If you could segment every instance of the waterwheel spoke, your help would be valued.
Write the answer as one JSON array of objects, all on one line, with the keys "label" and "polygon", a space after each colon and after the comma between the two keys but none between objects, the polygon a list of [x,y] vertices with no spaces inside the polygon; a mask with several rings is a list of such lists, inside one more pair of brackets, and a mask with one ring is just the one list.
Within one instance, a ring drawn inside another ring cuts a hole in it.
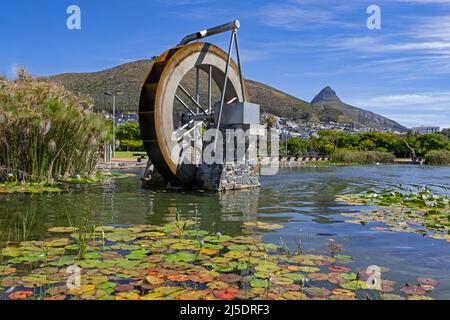
[{"label": "waterwheel spoke", "polygon": [[208,112],[204,110],[202,106],[197,101],[180,83],[178,87],[182,90],[182,91],[202,112],[206,115],[208,115]]},{"label": "waterwheel spoke", "polygon": [[196,116],[197,114],[189,108],[187,104],[177,95],[175,95],[175,98],[182,104],[184,108],[188,110],[193,116]]}]

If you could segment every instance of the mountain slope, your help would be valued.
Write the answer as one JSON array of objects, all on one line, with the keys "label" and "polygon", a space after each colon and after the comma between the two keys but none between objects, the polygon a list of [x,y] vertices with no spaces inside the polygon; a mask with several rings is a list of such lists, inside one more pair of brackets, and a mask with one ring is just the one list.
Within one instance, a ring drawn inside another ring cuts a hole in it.
[{"label": "mountain slope", "polygon": [[327,85],[311,102],[316,113],[318,114],[319,118],[328,121],[332,121],[340,123],[353,123],[369,127],[381,129],[383,128],[387,128],[402,132],[407,130],[407,128],[392,120],[369,111],[358,108],[347,104],[341,101],[334,90]]},{"label": "mountain slope", "polygon": [[[315,98],[311,104],[267,85],[254,81],[246,80],[250,101],[261,105],[261,111],[296,120],[304,120],[316,123],[330,121],[376,127],[376,128],[387,127],[398,130],[403,127],[393,121],[369,112],[342,103],[331,88],[324,90]],[[117,110],[122,111],[128,111],[137,112],[138,108],[141,87],[152,62],[151,60],[140,60],[115,67],[104,71],[88,73],[73,73],[63,74],[47,77],[48,80],[60,82],[69,89],[80,94],[89,95],[94,101],[96,111],[111,111],[112,107],[111,97],[104,94],[105,91],[119,90],[124,94],[117,97]],[[188,76],[186,88],[190,90],[194,89],[194,80],[193,76]]]}]

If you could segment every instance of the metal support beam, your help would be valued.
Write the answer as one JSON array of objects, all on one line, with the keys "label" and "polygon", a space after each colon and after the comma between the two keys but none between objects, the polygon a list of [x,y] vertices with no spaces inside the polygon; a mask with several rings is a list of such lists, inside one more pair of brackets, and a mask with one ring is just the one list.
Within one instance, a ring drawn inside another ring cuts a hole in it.
[{"label": "metal support beam", "polygon": [[241,82],[241,86],[243,101],[241,102],[246,102],[246,99],[244,85],[244,81],[245,81],[243,77],[241,63],[239,47],[238,40],[237,31],[235,34],[235,40],[236,52],[238,64],[239,73]]},{"label": "metal support beam", "polygon": [[228,73],[229,67],[231,60],[233,45],[235,38],[236,33],[236,29],[233,29],[230,41],[228,52],[227,63],[226,62],[224,81],[223,89],[221,97],[220,107],[219,112],[215,137],[214,142],[214,153],[216,152],[217,144],[217,140],[219,133],[223,107],[225,100],[225,96],[227,87],[228,77]]}]

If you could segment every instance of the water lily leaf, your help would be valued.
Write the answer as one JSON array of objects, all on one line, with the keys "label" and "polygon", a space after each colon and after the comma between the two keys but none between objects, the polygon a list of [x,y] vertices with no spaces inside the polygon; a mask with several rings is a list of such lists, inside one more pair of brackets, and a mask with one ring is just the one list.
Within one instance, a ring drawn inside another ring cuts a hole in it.
[{"label": "water lily leaf", "polygon": [[288,300],[306,300],[307,298],[307,297],[304,293],[300,292],[289,291],[282,294],[282,297]]},{"label": "water lily leaf", "polygon": [[405,300],[405,297],[403,297],[399,295],[393,294],[383,294],[383,300]]},{"label": "water lily leaf", "polygon": [[51,233],[72,233],[78,231],[78,228],[74,227],[53,227],[48,229],[48,231]]},{"label": "water lily leaf", "polygon": [[430,285],[434,287],[438,285],[439,283],[439,281],[434,279],[429,278],[417,277],[417,282],[421,285]]},{"label": "water lily leaf", "polygon": [[215,255],[219,253],[219,250],[213,249],[205,249],[205,248],[200,250],[200,254],[209,255]]},{"label": "water lily leaf", "polygon": [[207,273],[197,273],[199,274],[195,274],[189,275],[189,280],[195,283],[207,283],[213,280],[214,278],[214,277]]},{"label": "water lily leaf", "polygon": [[108,293],[105,291],[100,289],[96,289],[96,290],[89,291],[82,294],[80,298],[86,300],[97,300],[107,295]]},{"label": "water lily leaf", "polygon": [[159,285],[163,283],[164,283],[164,279],[162,279],[158,277],[150,275],[146,277],[147,282],[152,285]]},{"label": "water lily leaf", "polygon": [[16,291],[8,295],[8,299],[13,300],[25,300],[29,298],[29,297],[33,295],[33,291],[27,290],[23,291]]},{"label": "water lily leaf", "polygon": [[[210,243],[206,243],[203,245],[203,249],[220,250],[221,250],[225,247],[223,245]],[[230,247],[228,248],[231,250],[233,250]]]},{"label": "water lily leaf", "polygon": [[283,276],[293,280],[294,281],[296,281],[305,280],[305,276],[303,274],[295,273],[287,273],[283,274]]},{"label": "water lily leaf", "polygon": [[101,289],[107,291],[111,289],[114,289],[117,285],[117,283],[112,282],[108,281],[106,282],[101,283],[96,286],[97,289]]},{"label": "water lily leaf", "polygon": [[347,273],[351,271],[351,269],[347,267],[339,266],[330,266],[329,269],[331,272],[342,273]]},{"label": "water lily leaf", "polygon": [[352,280],[356,280],[357,278],[357,274],[355,273],[341,273],[340,277],[343,279],[351,281]]},{"label": "water lily leaf", "polygon": [[407,300],[433,300],[433,298],[431,297],[420,295],[411,295],[407,297]]},{"label": "water lily leaf", "polygon": [[59,294],[57,295],[53,295],[44,297],[43,300],[55,301],[59,301],[66,300],[67,296],[63,294]]},{"label": "water lily leaf", "polygon": [[325,297],[329,295],[330,295],[330,290],[326,289],[328,288],[318,287],[308,287],[310,288],[305,288],[304,291],[310,295],[316,297]]},{"label": "water lily leaf", "polygon": [[308,273],[316,273],[321,270],[319,269],[321,268],[313,267],[309,267],[303,266],[305,267],[300,267],[299,270],[300,271]]},{"label": "water lily leaf", "polygon": [[255,222],[245,222],[243,223],[244,227],[251,228],[256,228],[262,230],[274,230],[281,229],[285,226],[278,224],[272,224],[266,223],[259,221]]},{"label": "water lily leaf", "polygon": [[58,238],[54,239],[46,240],[43,245],[45,247],[62,247],[66,246],[71,243],[70,239],[66,238]]},{"label": "water lily leaf", "polygon": [[115,296],[115,300],[140,300],[140,297],[138,293],[134,291],[130,291],[126,292],[120,292]]},{"label": "water lily leaf", "polygon": [[327,281],[329,279],[329,275],[325,273],[311,273],[307,276],[312,280],[317,281]]},{"label": "water lily leaf", "polygon": [[281,267],[274,263],[266,262],[263,261],[255,267],[255,270],[259,272],[275,272],[281,270]]},{"label": "water lily leaf", "polygon": [[204,242],[214,243],[218,243],[227,242],[233,239],[232,237],[224,235],[219,235],[215,236],[207,236],[203,238]]},{"label": "water lily leaf", "polygon": [[197,258],[197,254],[190,252],[185,251],[181,251],[174,254],[169,254],[165,259],[166,262],[176,262],[178,261],[191,262],[195,261]]},{"label": "water lily leaf", "polygon": [[228,288],[229,286],[229,284],[224,282],[218,281],[214,281],[207,284],[207,287],[212,290],[223,290]]},{"label": "water lily leaf", "polygon": [[360,281],[355,280],[344,283],[341,283],[340,286],[345,289],[352,290],[367,289],[368,287],[366,282],[364,281]]},{"label": "water lily leaf", "polygon": [[351,260],[353,259],[352,256],[339,254],[334,256],[336,257],[335,258],[339,260]]},{"label": "water lily leaf", "polygon": [[49,263],[51,266],[55,266],[59,267],[68,265],[72,265],[76,262],[75,261],[76,256],[72,255],[65,255],[58,259],[59,260],[52,261]]},{"label": "water lily leaf", "polygon": [[349,297],[354,297],[356,296],[355,292],[347,289],[337,288],[332,290],[332,294],[335,295]]},{"label": "water lily leaf", "polygon": [[218,276],[217,279],[219,281],[227,283],[232,283],[241,281],[242,277],[240,275],[234,274],[222,274]]},{"label": "water lily leaf", "polygon": [[102,263],[102,261],[100,260],[79,260],[81,261],[76,261],[76,263],[79,267],[84,268],[99,268]]},{"label": "water lily leaf", "polygon": [[208,294],[209,292],[205,290],[193,290],[195,291],[190,291],[179,294],[176,297],[177,300],[198,300],[202,298]]},{"label": "water lily leaf", "polygon": [[74,295],[81,295],[87,292],[95,290],[95,285],[90,284],[88,285],[82,285],[78,288],[73,288],[69,290],[69,294]]},{"label": "water lily leaf", "polygon": [[418,295],[423,295],[427,292],[419,285],[420,286],[409,285],[411,284],[407,284],[399,290],[408,295],[413,295],[417,296]]},{"label": "water lily leaf", "polygon": [[21,254],[20,249],[16,247],[7,247],[2,250],[2,254],[3,256],[14,257],[19,257]]},{"label": "water lily leaf", "polygon": [[125,284],[119,284],[115,286],[114,290],[118,292],[128,292],[133,290],[134,288],[134,286],[128,283],[123,283]]},{"label": "water lily leaf", "polygon": [[15,268],[3,266],[0,266],[0,275],[2,276],[6,276],[11,275],[15,273],[16,273],[17,269]]},{"label": "water lily leaf", "polygon": [[251,281],[250,284],[253,288],[267,288],[269,284],[269,281],[266,279],[255,279]]},{"label": "water lily leaf", "polygon": [[294,283],[294,280],[289,277],[285,277],[277,275],[276,275],[272,277],[271,281],[273,284],[280,285],[289,285]]}]

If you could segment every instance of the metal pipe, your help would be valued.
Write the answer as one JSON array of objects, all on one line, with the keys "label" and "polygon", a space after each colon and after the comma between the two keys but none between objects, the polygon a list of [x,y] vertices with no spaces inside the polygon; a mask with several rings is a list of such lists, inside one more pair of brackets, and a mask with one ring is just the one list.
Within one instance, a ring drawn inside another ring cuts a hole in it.
[{"label": "metal pipe", "polygon": [[212,112],[212,67],[210,64],[208,72],[208,113],[211,114]]},{"label": "metal pipe", "polygon": [[219,26],[204,30],[188,35],[182,39],[178,46],[185,45],[192,41],[198,40],[207,37],[215,35],[232,30],[235,30],[240,28],[240,24],[239,20],[235,20],[235,21],[221,25]]}]

